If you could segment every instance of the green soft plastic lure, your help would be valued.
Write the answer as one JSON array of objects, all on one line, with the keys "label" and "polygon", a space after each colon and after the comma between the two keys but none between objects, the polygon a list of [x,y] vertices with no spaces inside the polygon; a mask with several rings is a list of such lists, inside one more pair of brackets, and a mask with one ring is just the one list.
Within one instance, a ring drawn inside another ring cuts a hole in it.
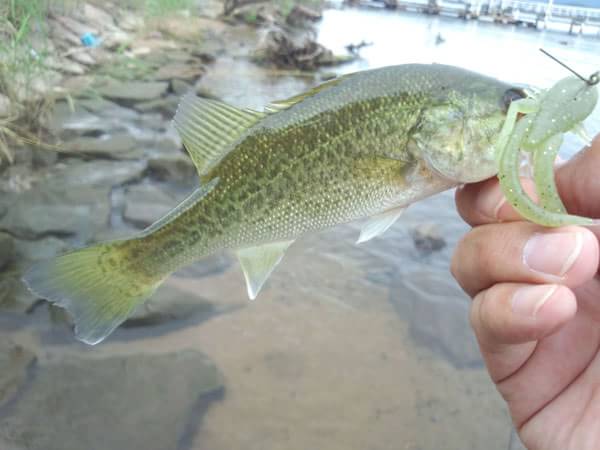
[{"label": "green soft plastic lure", "polygon": [[[200,187],[169,213],[134,238],[94,245],[33,266],[23,279],[34,293],[66,309],[74,319],[76,337],[89,344],[99,343],[147,299],[170,273],[214,252],[229,248],[237,253],[246,281],[249,298],[255,297],[292,242],[301,235],[356,220],[366,219],[358,241],[366,242],[389,228],[409,204],[457,185],[484,180],[500,172],[503,185],[519,210],[535,211],[529,217],[541,223],[556,224],[555,218],[564,216],[559,197],[551,189],[538,210],[526,202],[526,196],[519,190],[517,157],[519,147],[532,149],[540,167],[539,186],[552,185],[549,163],[559,143],[554,137],[585,117],[588,106],[582,113],[580,97],[556,96],[554,87],[532,109],[523,92],[495,79],[452,66],[408,64],[361,72],[329,81],[304,94],[269,105],[264,112],[242,110],[217,101],[191,96],[184,97],[174,121],[184,144],[198,170]],[[552,102],[573,104],[574,115],[557,128],[550,125],[555,115]],[[524,120],[515,120],[526,105],[531,127],[523,132]],[[587,93],[588,87],[577,85]]]}]

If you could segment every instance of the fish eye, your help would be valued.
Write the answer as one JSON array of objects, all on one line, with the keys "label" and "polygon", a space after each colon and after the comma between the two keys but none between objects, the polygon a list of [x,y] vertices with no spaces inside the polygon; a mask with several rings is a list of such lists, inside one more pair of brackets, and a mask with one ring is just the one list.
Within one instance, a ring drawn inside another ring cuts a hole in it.
[{"label": "fish eye", "polygon": [[514,87],[508,89],[505,91],[502,100],[502,104],[507,111],[509,107],[513,101],[523,99],[527,97],[526,93],[523,89]]}]

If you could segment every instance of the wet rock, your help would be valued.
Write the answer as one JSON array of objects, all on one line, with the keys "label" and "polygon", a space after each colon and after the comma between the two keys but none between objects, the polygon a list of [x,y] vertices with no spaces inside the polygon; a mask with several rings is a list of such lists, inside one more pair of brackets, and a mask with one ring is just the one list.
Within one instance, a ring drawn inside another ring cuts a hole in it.
[{"label": "wet rock", "polygon": [[111,81],[97,88],[100,94],[108,98],[120,101],[131,102],[148,101],[159,97],[166,93],[168,86],[168,82],[155,82],[133,81]]},{"label": "wet rock", "polygon": [[15,248],[14,239],[10,235],[6,233],[0,232],[0,271],[10,262],[11,262],[15,255]]},{"label": "wet rock", "polygon": [[256,51],[255,58],[258,62],[271,63],[278,67],[287,69],[294,68],[305,70],[313,70],[321,66],[334,65],[348,62],[356,57],[351,55],[339,56],[334,55],[332,51],[326,48],[305,33],[293,33],[285,31],[282,29],[274,29],[268,33],[262,46]]},{"label": "wet rock", "polygon": [[33,157],[33,153],[31,149],[27,147],[20,146],[14,149],[13,153],[14,163],[30,167],[32,163]]},{"label": "wet rock", "polygon": [[103,132],[107,129],[107,125],[102,123],[97,116],[93,115],[86,111],[77,109],[73,110],[67,102],[57,102],[53,108],[46,126],[52,134],[59,135],[65,130],[83,134],[89,132]]},{"label": "wet rock", "polygon": [[123,215],[125,220],[139,227],[146,227],[164,215],[176,206],[177,200],[154,184],[143,184],[129,187],[125,194],[125,206]]},{"label": "wet rock", "polygon": [[66,235],[75,235],[84,240],[89,239],[98,229],[107,225],[109,210],[109,187],[104,188],[82,185],[72,189],[59,179],[55,179],[50,183],[41,183],[31,190],[10,196],[7,213],[0,219],[0,229],[8,230],[15,236],[23,238],[38,238],[49,234]]},{"label": "wet rock", "polygon": [[0,437],[6,444],[31,450],[78,450],[135,449],[158,450],[179,448],[182,441],[194,435],[202,416],[210,405],[223,394],[222,376],[213,363],[200,352],[192,350],[155,354],[138,354],[110,355],[89,349],[83,354],[52,354],[39,361],[31,385],[14,401],[0,425]]},{"label": "wet rock", "polygon": [[411,335],[416,343],[420,344],[437,353],[457,368],[466,368],[479,367],[483,365],[477,343],[469,325],[469,300],[456,284],[448,279],[448,275],[433,271],[423,272],[414,272],[395,277],[391,289],[390,299],[400,318],[404,320],[409,320]]},{"label": "wet rock", "polygon": [[174,116],[180,101],[179,96],[171,95],[163,98],[159,98],[145,102],[138,103],[134,106],[136,110],[143,113],[152,112],[158,112],[164,116],[170,118]]},{"label": "wet rock", "polygon": [[97,161],[83,162],[78,160],[74,160],[67,163],[63,167],[55,169],[51,174],[51,178],[61,180],[63,185],[67,185],[71,188],[78,186],[94,185],[107,187],[120,185],[124,183],[140,179],[147,166],[146,162],[142,161],[121,161],[117,162],[109,161]]},{"label": "wet rock", "polygon": [[81,106],[87,111],[100,114],[101,113],[114,113],[115,110],[121,110],[126,109],[111,101],[99,96],[94,97],[82,98],[77,98],[75,102],[76,106]]},{"label": "wet rock", "polygon": [[12,272],[1,277],[0,278],[0,311],[7,312],[24,314],[31,311],[39,299],[31,293],[22,282],[20,273]]},{"label": "wet rock", "polygon": [[303,5],[295,4],[286,18],[286,22],[291,25],[295,26],[299,26],[303,25],[307,22],[316,22],[322,19],[322,15],[320,12]]},{"label": "wet rock", "polygon": [[58,153],[54,151],[49,149],[39,148],[33,148],[32,151],[32,162],[35,167],[46,167],[54,165],[58,159]]},{"label": "wet rock", "polygon": [[124,324],[125,327],[135,327],[157,325],[176,320],[182,320],[197,319],[203,317],[210,317],[216,313],[216,309],[214,305],[196,294],[184,291],[174,286],[167,281],[156,292],[148,301],[136,309]]},{"label": "wet rock", "polygon": [[30,350],[14,342],[5,336],[0,339],[0,407],[7,404],[23,386],[27,378],[27,374],[29,369],[36,359],[35,354]]},{"label": "wet rock", "polygon": [[428,255],[442,249],[446,246],[446,241],[442,235],[438,225],[434,223],[424,223],[411,230],[411,234],[415,248],[423,255]]},{"label": "wet rock", "polygon": [[173,79],[170,83],[170,89],[176,96],[180,97],[191,91],[193,88],[192,84],[180,79]]},{"label": "wet rock", "polygon": [[66,143],[65,147],[71,152],[83,155],[88,155],[105,158],[120,159],[136,159],[141,157],[144,152],[134,137],[127,133],[122,133],[107,134],[96,137],[78,137]]},{"label": "wet rock", "polygon": [[162,181],[173,181],[192,180],[196,175],[197,171],[190,158],[178,151],[172,151],[152,156],[149,158],[148,165],[150,172],[153,177]]},{"label": "wet rock", "polygon": [[173,79],[194,80],[202,76],[205,70],[199,61],[191,60],[193,61],[179,62],[170,62],[160,68],[153,76],[156,80],[169,80]]},{"label": "wet rock", "polygon": [[70,245],[65,241],[52,236],[34,240],[27,240],[17,239],[15,242],[15,253],[19,262],[27,262],[48,259],[65,252],[70,249]]}]

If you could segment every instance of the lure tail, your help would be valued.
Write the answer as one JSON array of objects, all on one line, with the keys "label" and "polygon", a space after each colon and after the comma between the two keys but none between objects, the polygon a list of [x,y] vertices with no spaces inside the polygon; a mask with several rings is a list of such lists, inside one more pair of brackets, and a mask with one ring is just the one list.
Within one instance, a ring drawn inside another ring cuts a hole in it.
[{"label": "lure tail", "polygon": [[32,292],[67,310],[74,319],[76,336],[82,341],[92,345],[101,341],[129,316],[137,306],[145,301],[162,282],[167,274],[149,274],[136,259],[135,247],[139,245],[139,239],[101,244],[68,253],[54,259],[37,263],[25,275],[24,280]]}]

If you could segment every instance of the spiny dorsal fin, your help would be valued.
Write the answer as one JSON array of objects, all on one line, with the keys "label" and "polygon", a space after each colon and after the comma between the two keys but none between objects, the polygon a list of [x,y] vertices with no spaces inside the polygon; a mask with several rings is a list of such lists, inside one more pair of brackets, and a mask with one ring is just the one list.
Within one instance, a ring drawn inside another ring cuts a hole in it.
[{"label": "spiny dorsal fin", "polygon": [[246,281],[248,295],[251,300],[255,299],[265,282],[276,266],[281,260],[286,250],[294,241],[289,241],[275,242],[254,247],[239,249],[237,253]]},{"label": "spiny dorsal fin", "polygon": [[351,74],[347,74],[325,82],[303,93],[297,95],[290,98],[276,101],[269,103],[265,108],[266,113],[274,113],[286,109],[307,98],[311,97],[328,88],[336,85],[349,76]]},{"label": "spiny dorsal fin", "polygon": [[179,133],[186,148],[200,175],[204,174],[220,160],[229,151],[229,145],[242,135],[242,133],[264,117],[264,113],[247,110],[241,110],[220,101],[197,97],[194,93],[190,93],[182,99],[174,119],[175,127]]}]

